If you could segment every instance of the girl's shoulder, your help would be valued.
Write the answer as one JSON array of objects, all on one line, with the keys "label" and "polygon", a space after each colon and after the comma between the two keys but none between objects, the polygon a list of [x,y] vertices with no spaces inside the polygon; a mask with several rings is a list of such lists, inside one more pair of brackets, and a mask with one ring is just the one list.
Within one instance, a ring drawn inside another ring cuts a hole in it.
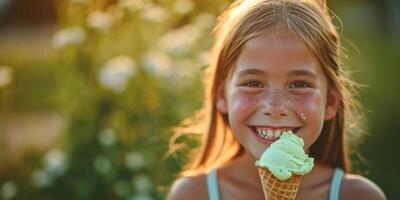
[{"label": "girl's shoulder", "polygon": [[169,200],[188,200],[186,199],[197,200],[208,199],[208,194],[206,182],[206,174],[198,174],[200,175],[192,176],[187,176],[181,177],[175,180],[169,192],[168,199]]},{"label": "girl's shoulder", "polygon": [[374,200],[385,200],[386,198],[382,190],[373,182],[367,178],[359,175],[351,174],[345,174],[343,177],[340,195],[340,199],[353,199]]}]

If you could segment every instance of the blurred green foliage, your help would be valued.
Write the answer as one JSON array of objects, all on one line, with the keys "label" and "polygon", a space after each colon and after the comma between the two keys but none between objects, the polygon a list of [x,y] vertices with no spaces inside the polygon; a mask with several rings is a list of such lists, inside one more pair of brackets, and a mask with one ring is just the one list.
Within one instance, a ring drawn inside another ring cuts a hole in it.
[{"label": "blurred green foliage", "polygon": [[[18,90],[30,92],[29,102],[35,102],[36,94],[46,95],[49,100],[48,105],[54,105],[54,109],[63,113],[66,125],[60,144],[44,154],[29,152],[25,155],[24,160],[17,173],[1,178],[8,181],[2,181],[3,198],[24,199],[163,199],[174,176],[180,168],[180,158],[166,156],[172,126],[176,125],[201,105],[202,90],[201,85],[201,72],[207,64],[207,50],[211,47],[210,33],[217,15],[223,8],[223,1],[203,1],[195,2],[187,0],[149,2],[151,1],[120,1],[115,2],[103,1],[61,1],[58,8],[60,19],[59,27],[52,40],[53,46],[56,50],[47,64],[46,72],[37,70],[32,74],[17,71],[23,80],[18,82],[16,96],[24,101]],[[44,75],[45,79],[35,78],[35,74]],[[35,89],[29,90],[25,88],[33,85]],[[36,90],[52,92],[47,94]],[[33,104],[24,104],[31,108]],[[33,76],[25,78],[28,74]]]}]

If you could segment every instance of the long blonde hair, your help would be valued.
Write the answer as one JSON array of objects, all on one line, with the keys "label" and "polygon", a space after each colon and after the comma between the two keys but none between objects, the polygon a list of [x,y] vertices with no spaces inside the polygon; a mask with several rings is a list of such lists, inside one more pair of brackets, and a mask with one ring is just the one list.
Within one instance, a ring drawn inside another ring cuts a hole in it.
[{"label": "long blonde hair", "polygon": [[216,39],[211,53],[211,64],[204,73],[205,99],[203,107],[198,111],[196,115],[183,121],[181,125],[175,129],[175,134],[170,141],[171,149],[176,149],[175,140],[183,134],[198,133],[202,136],[200,148],[195,150],[193,159],[184,169],[180,176],[191,176],[206,172],[211,168],[218,166],[227,162],[242,154],[245,150],[235,139],[228,125],[227,116],[217,111],[215,103],[218,86],[226,81],[245,43],[267,29],[283,26],[302,39],[319,60],[328,81],[330,91],[336,91],[340,100],[340,106],[335,118],[324,122],[321,135],[310,148],[309,154],[322,164],[340,168],[349,171],[348,151],[346,142],[347,122],[350,108],[354,108],[359,104],[353,96],[355,89],[355,84],[343,68],[340,61],[341,47],[338,34],[332,22],[325,1],[305,0],[240,0],[233,3],[219,18],[214,31]]}]

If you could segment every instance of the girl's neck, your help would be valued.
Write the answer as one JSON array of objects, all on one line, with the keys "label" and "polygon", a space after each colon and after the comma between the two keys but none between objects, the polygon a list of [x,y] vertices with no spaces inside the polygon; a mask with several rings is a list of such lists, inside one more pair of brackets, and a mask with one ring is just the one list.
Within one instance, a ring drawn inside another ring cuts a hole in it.
[{"label": "girl's neck", "polygon": [[[257,167],[256,168],[255,163],[257,159],[252,156],[248,151],[245,151],[237,160],[238,164],[238,168],[245,174],[247,175],[245,176],[250,178],[250,177],[254,180],[258,180],[260,176],[259,175]],[[241,168],[243,169],[240,169]]]},{"label": "girl's neck", "polygon": [[255,162],[257,159],[253,157],[250,153],[245,150],[242,154],[237,157],[219,168],[222,176],[227,177],[228,180],[238,180],[232,182],[241,183],[240,185],[245,185],[252,188],[259,190],[257,191],[262,191],[262,187],[259,176],[257,167],[255,166]]}]

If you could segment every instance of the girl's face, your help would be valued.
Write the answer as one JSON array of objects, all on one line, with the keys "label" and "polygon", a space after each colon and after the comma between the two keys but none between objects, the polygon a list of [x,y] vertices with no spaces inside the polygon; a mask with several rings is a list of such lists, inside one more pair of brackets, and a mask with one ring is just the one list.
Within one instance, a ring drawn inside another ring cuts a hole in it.
[{"label": "girl's face", "polygon": [[304,140],[306,152],[320,135],[324,121],[332,119],[336,114],[338,107],[338,98],[334,92],[330,92],[330,97],[328,102],[328,87],[327,80],[317,59],[301,39],[286,31],[275,32],[269,31],[263,33],[256,37],[251,39],[245,44],[234,69],[230,77],[226,82],[224,86],[219,88],[219,93],[217,97],[217,107],[220,112],[228,114],[229,122],[232,132],[240,144],[257,159],[268,146],[279,138],[280,134],[289,129]]}]

